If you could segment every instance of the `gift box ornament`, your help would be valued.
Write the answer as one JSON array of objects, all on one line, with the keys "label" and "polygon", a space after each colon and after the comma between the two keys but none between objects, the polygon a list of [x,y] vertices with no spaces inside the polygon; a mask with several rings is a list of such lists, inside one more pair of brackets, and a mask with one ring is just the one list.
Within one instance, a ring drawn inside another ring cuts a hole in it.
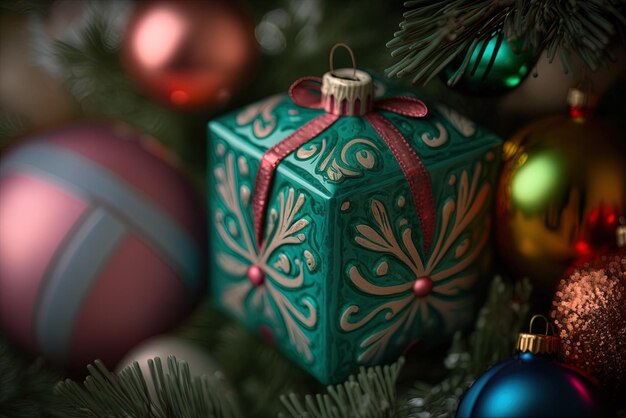
[{"label": "gift box ornament", "polygon": [[320,78],[306,77],[294,82],[287,94],[276,95],[209,123],[209,190],[212,292],[215,303],[252,329],[269,337],[283,352],[324,383],[340,382],[363,365],[391,362],[418,339],[427,345],[437,344],[473,321],[474,301],[482,274],[488,267],[489,214],[501,140],[444,106],[427,107],[418,99],[396,92],[390,85],[356,68],[332,70]]}]

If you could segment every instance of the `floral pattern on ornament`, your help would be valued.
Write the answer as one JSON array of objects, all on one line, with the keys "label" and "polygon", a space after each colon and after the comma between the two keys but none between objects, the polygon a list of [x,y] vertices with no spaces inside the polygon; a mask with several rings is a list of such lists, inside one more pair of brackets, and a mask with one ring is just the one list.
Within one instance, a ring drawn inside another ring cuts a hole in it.
[{"label": "floral pattern on ornament", "polygon": [[[448,199],[441,208],[440,219],[441,224],[430,256],[424,260],[413,237],[413,231],[407,220],[400,217],[393,222],[389,217],[387,208],[379,200],[373,200],[370,209],[372,217],[370,222],[356,225],[357,234],[354,240],[360,247],[386,256],[404,266],[412,274],[399,284],[385,285],[394,279],[397,284],[397,276],[392,278],[387,260],[378,265],[372,273],[373,278],[366,276],[364,267],[355,263],[346,266],[350,282],[360,290],[380,302],[372,309],[364,313],[358,304],[349,305],[343,312],[340,319],[340,328],[348,333],[366,327],[382,313],[385,324],[383,328],[365,337],[360,343],[361,350],[358,359],[361,363],[378,360],[387,350],[393,337],[410,331],[418,320],[424,328],[432,322],[434,315],[439,315],[445,325],[450,323],[450,315],[457,309],[463,309],[467,303],[462,294],[471,289],[477,279],[477,273],[465,271],[478,259],[487,241],[489,228],[478,228],[479,235],[472,244],[467,233],[468,227],[486,207],[491,185],[479,182],[483,164],[478,163],[471,177],[467,170],[463,170],[459,179],[455,199]],[[452,251],[454,264],[445,266],[441,260]],[[449,185],[457,184],[457,176],[450,175]],[[400,225],[397,235],[394,229],[394,225]]]},{"label": "floral pattern on ornament", "polygon": [[469,137],[473,136],[476,132],[476,128],[475,124],[464,116],[452,109],[445,106],[441,104],[436,105],[436,107],[439,112],[465,137]]},{"label": "floral pattern on ornament", "polygon": [[321,175],[327,180],[331,182],[338,183],[349,177],[358,177],[363,175],[365,171],[372,170],[380,159],[379,149],[371,140],[362,138],[355,138],[349,141],[341,147],[334,145],[328,145],[329,141],[327,138],[322,138],[320,145],[314,143],[306,144],[297,150],[296,155],[297,160],[308,161],[306,160],[316,161],[316,173]]},{"label": "floral pattern on ornament", "polygon": [[252,123],[252,128],[254,135],[259,139],[267,138],[275,129],[277,125],[277,118],[274,112],[275,108],[283,101],[284,97],[283,95],[274,95],[258,103],[253,104],[247,107],[237,115],[236,120],[237,124],[241,126]]},{"label": "floral pattern on ornament", "polygon": [[[244,319],[248,303],[276,325],[284,325],[291,343],[309,362],[313,361],[310,338],[306,335],[305,330],[314,328],[319,320],[314,299],[303,295],[294,304],[285,293],[297,294],[303,290],[306,271],[312,272],[316,267],[316,258],[310,248],[305,248],[306,233],[309,221],[300,213],[306,199],[304,194],[295,192],[294,188],[286,188],[278,194],[278,206],[269,211],[265,240],[259,250],[254,243],[252,235],[251,193],[249,188],[238,181],[241,176],[247,176],[249,171],[246,158],[240,155],[236,165],[234,153],[224,151],[223,164],[214,169],[218,197],[226,210],[217,209],[215,216],[217,233],[225,245],[233,253],[221,252],[217,253],[217,264],[234,278],[223,294],[223,302]],[[284,251],[285,246],[300,246],[302,257],[290,259]]]}]

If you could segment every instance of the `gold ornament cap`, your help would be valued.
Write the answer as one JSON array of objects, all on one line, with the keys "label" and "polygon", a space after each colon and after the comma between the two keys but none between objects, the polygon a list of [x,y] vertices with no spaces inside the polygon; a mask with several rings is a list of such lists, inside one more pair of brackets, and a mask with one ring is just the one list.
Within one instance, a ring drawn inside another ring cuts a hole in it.
[{"label": "gold ornament cap", "polygon": [[626,218],[622,217],[621,216],[619,225],[617,228],[616,233],[616,237],[617,247],[620,248],[626,247]]},{"label": "gold ornament cap", "polygon": [[[534,315],[531,319],[529,329],[529,333],[520,333],[518,337],[517,348],[520,352],[529,352],[533,354],[558,354],[559,338],[554,335],[548,335],[549,327],[552,328],[547,318],[542,315]],[[533,322],[538,318],[545,320],[546,328],[544,334],[535,334],[532,330]]]},{"label": "gold ornament cap", "polygon": [[593,117],[596,109],[598,105],[599,99],[597,95],[592,93],[590,87],[588,88],[571,88],[568,92],[567,101],[569,108],[571,118],[576,122],[582,122]]},{"label": "gold ornament cap", "polygon": [[[325,110],[329,113],[346,116],[359,116],[365,114],[372,110],[373,96],[373,82],[371,76],[366,72],[356,69],[356,64],[354,55],[352,51],[347,45],[341,43],[336,45],[331,49],[329,58],[330,64],[330,71],[323,75],[321,92],[322,94],[322,103]],[[340,47],[345,48],[349,53],[352,60],[353,68],[348,68],[334,69],[333,61],[335,50]]]},{"label": "gold ornament cap", "polygon": [[570,88],[568,92],[567,99],[567,103],[569,106],[583,108],[593,108],[597,107],[598,103],[598,96],[588,91],[578,88]]}]

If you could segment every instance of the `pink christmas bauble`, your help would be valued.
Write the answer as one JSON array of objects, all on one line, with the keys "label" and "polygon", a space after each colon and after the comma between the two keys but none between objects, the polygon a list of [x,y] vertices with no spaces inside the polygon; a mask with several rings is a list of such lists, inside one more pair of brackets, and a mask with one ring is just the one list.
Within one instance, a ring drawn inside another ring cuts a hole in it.
[{"label": "pink christmas bauble", "polygon": [[0,327],[3,332],[26,350],[41,355],[52,363],[76,371],[99,357],[111,368],[133,346],[145,339],[173,328],[188,314],[205,289],[205,253],[204,218],[200,203],[190,184],[160,149],[156,142],[120,124],[86,122],[57,129],[25,141],[10,152],[0,162]]}]

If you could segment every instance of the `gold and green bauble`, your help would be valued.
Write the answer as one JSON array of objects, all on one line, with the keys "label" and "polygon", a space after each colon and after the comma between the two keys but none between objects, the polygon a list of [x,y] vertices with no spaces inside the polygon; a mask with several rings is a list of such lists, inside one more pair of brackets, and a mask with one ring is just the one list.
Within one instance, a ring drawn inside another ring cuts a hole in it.
[{"label": "gold and green bauble", "polygon": [[590,96],[579,90],[571,90],[568,96],[570,115],[560,115],[537,121],[519,132],[503,146],[504,167],[500,178],[496,200],[496,235],[498,251],[513,276],[530,278],[538,292],[546,295],[550,293],[558,277],[577,259],[590,256],[594,253],[606,251],[626,205],[626,157],[617,144],[624,137],[614,126],[599,118],[594,117]]}]

